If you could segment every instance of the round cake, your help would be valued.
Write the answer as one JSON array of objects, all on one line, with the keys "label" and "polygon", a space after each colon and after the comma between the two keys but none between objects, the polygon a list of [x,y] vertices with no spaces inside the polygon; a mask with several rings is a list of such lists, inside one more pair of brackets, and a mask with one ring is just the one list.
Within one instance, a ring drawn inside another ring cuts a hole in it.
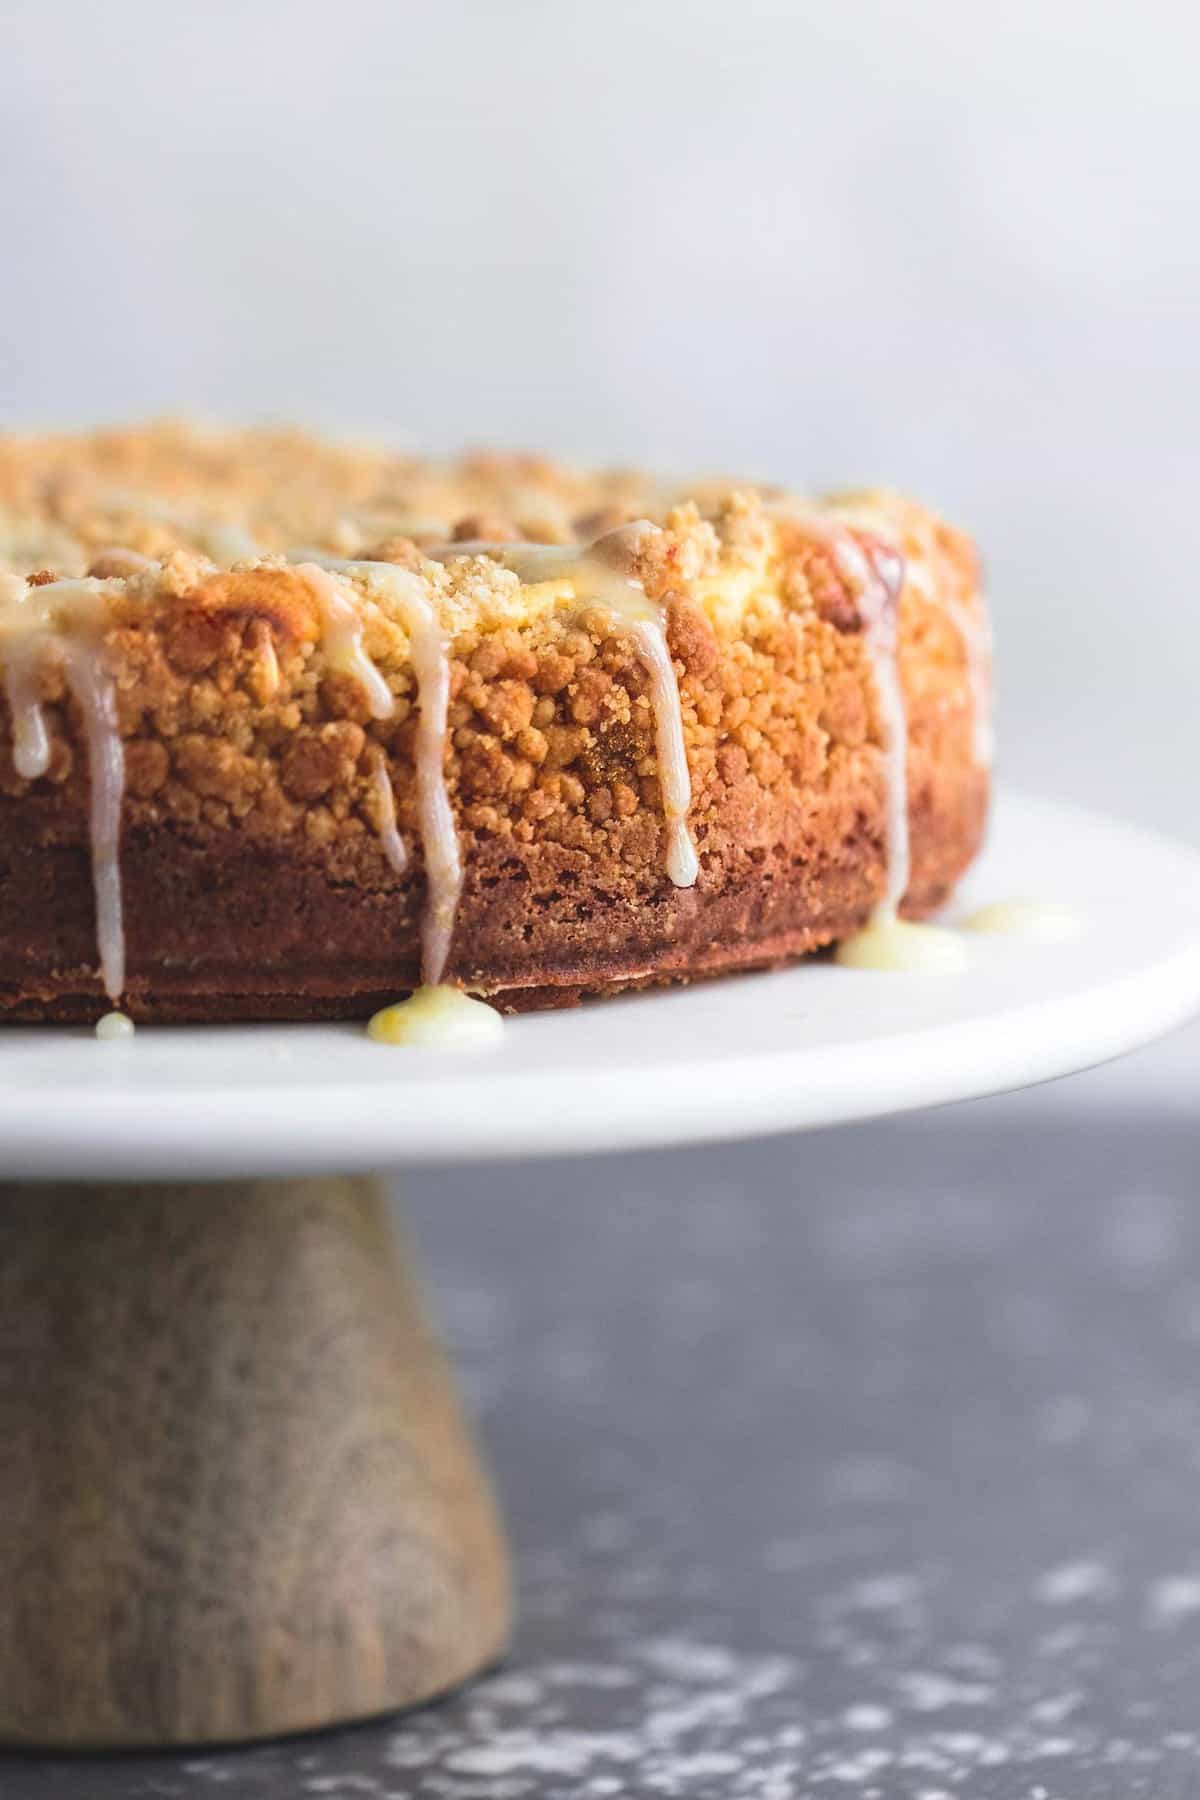
[{"label": "round cake", "polygon": [[419,986],[447,982],[513,1009],[777,963],[840,942],[880,915],[925,916],[943,904],[981,843],[989,793],[989,634],[971,542],[917,503],[877,490],[813,499],[729,480],[673,485],[626,471],[586,474],[536,457],[480,453],[445,464],[277,432],[213,433],[164,425],[121,433],[0,440],[0,1017],[89,1020],[117,1002],[133,1019],[198,1021],[359,1017]]}]

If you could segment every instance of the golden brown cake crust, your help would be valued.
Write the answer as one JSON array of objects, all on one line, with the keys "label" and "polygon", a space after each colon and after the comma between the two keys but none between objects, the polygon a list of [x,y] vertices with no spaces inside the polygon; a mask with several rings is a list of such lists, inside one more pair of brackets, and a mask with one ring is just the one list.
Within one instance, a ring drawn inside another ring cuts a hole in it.
[{"label": "golden brown cake crust", "polygon": [[[313,449],[332,462],[304,488],[306,540],[343,554],[367,552],[415,572],[450,641],[451,695],[444,771],[465,867],[447,977],[514,1007],[554,1004],[631,985],[772,964],[840,940],[863,923],[887,885],[884,730],[859,599],[828,543],[776,494],[724,487],[683,502],[628,477],[578,477],[526,459],[478,459],[453,471]],[[255,506],[243,511],[235,450],[204,480],[146,472],[158,450],[132,433],[118,461],[144,509],[145,488],[193,495],[184,509],[137,526],[96,512],[95,448],[0,448],[0,483],[12,542],[61,550],[47,573],[112,575],[102,594],[104,656],[114,673],[126,772],[120,857],[129,970],[122,1003],[133,1018],[190,1020],[361,1016],[418,984],[425,883],[416,788],[417,692],[406,623],[365,578],[347,573],[369,655],[394,698],[389,719],[371,718],[362,684],[330,655],[312,588],[283,553],[218,568],[204,514],[266,543],[285,507],[260,473]],[[877,493],[844,498],[825,511],[861,543],[895,545],[911,571],[901,596],[899,668],[907,706],[911,876],[904,911],[920,917],[943,903],[980,844],[989,800],[963,616],[983,620],[971,544],[915,504]],[[80,712],[52,655],[37,671],[52,750],[46,776],[22,781],[10,757],[11,720],[0,721],[0,1013],[11,1019],[91,1019],[106,1005],[98,976],[88,825],[89,773]],[[625,631],[556,582],[529,585],[491,559],[431,548],[419,508],[446,538],[527,536],[542,493],[544,538],[647,516],[663,527],[640,544],[633,574],[662,611],[679,686],[700,876],[694,889],[674,887],[664,871],[665,824],[648,679]],[[380,845],[379,768],[389,776],[409,867],[397,874]],[[154,558],[150,565],[104,558],[115,546]]]}]

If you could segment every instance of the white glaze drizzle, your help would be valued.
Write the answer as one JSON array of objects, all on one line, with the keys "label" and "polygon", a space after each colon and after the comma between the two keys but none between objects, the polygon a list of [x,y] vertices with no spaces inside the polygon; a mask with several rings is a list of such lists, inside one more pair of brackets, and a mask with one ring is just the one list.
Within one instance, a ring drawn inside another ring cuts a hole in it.
[{"label": "white glaze drizzle", "polygon": [[115,685],[105,664],[97,617],[103,598],[117,583],[87,578],[49,583],[0,596],[10,602],[0,610],[0,641],[4,642],[5,691],[13,721],[13,766],[24,779],[36,779],[48,772],[50,747],[37,686],[38,666],[48,652],[60,656],[67,684],[80,710],[89,762],[89,834],[100,977],[110,998],[118,1000],[125,983],[125,947],[119,850],[125,776],[123,743],[119,731]]},{"label": "white glaze drizzle", "polygon": [[[967,686],[971,704],[973,753],[979,768],[990,769],[994,756],[994,736],[992,718],[992,665],[993,639],[990,615],[985,606],[972,604],[959,589],[959,572],[946,556],[934,532],[927,527],[915,529],[904,521],[876,517],[870,504],[833,501],[833,514],[844,523],[853,521],[869,533],[886,533],[893,527],[907,538],[905,585],[949,619],[962,645]],[[783,510],[781,502],[773,509]]]},{"label": "white glaze drizzle", "polygon": [[380,751],[373,764],[371,779],[376,798],[377,813],[376,830],[386,859],[397,875],[405,874],[408,864],[407,850],[397,826],[394,792],[386,759]]},{"label": "white glaze drizzle", "polygon": [[371,717],[381,720],[391,717],[395,709],[394,698],[382,675],[365,650],[363,643],[363,622],[360,609],[331,569],[341,571],[356,566],[330,559],[322,566],[312,559],[297,565],[296,572],[304,579],[317,602],[321,617],[323,647],[328,661],[333,668],[352,676],[364,688]]},{"label": "white glaze drizzle", "polygon": [[899,639],[898,601],[903,578],[903,561],[893,554],[884,569],[847,533],[835,553],[842,571],[855,578],[864,620],[864,641],[871,665],[884,732],[887,857],[887,883],[875,913],[882,919],[895,919],[908,887],[911,865],[907,783],[907,715],[898,659]]},{"label": "white glaze drizzle", "polygon": [[633,620],[629,626],[633,644],[651,683],[651,704],[655,722],[656,746],[661,795],[667,828],[666,871],[671,882],[680,889],[693,888],[699,876],[699,861],[687,822],[691,793],[677,677],[661,621]]},{"label": "white glaze drizzle", "polygon": [[649,681],[659,778],[667,836],[666,873],[677,888],[691,888],[699,876],[699,862],[687,823],[691,794],[678,681],[668,645],[661,609],[649,600],[641,583],[628,574],[628,561],[644,537],[660,529],[644,519],[618,528],[585,545],[551,546],[520,543],[465,543],[440,547],[424,553],[442,561],[458,555],[484,555],[512,571],[526,584],[568,580],[582,608],[596,607],[628,634]]},{"label": "white glaze drizzle", "polygon": [[104,664],[100,647],[73,636],[63,642],[65,676],[82,714],[89,761],[91,858],[100,971],[105,990],[114,1001],[120,997],[125,983],[125,949],[122,888],[119,850],[125,776],[124,748],[118,727],[115,684]]},{"label": "white glaze drizzle", "polygon": [[777,509],[809,532],[828,549],[838,571],[854,592],[863,625],[863,641],[872,675],[882,727],[885,800],[886,881],[884,894],[874,910],[874,923],[894,919],[907,890],[911,867],[907,798],[907,716],[899,666],[899,599],[905,576],[904,558],[888,546],[870,555],[848,526],[835,518],[782,502]]},{"label": "white glaze drizzle", "polygon": [[933,925],[905,920],[894,914],[877,913],[865,927],[841,942],[835,950],[835,960],[842,966],[863,970],[897,972],[958,972],[967,966],[968,958],[961,940],[955,933]]},{"label": "white glaze drizzle", "polygon": [[484,1002],[448,985],[422,985],[408,999],[378,1011],[369,1022],[366,1035],[376,1042],[396,1046],[447,1049],[477,1048],[498,1042],[505,1034],[501,1014]]},{"label": "white glaze drizzle", "polygon": [[869,551],[844,521],[787,503],[771,508],[793,519],[827,547],[840,574],[854,592],[863,626],[863,640],[871,670],[884,736],[886,878],[884,895],[873,909],[866,926],[839,943],[834,959],[843,966],[881,971],[959,971],[967,965],[962,945],[952,934],[934,926],[903,920],[899,914],[911,873],[907,783],[907,716],[899,665],[899,603],[906,576],[905,560],[893,547],[881,544]]},{"label": "white glaze drizzle", "polygon": [[[932,579],[925,556],[905,559],[893,548],[894,570],[879,567],[879,553],[869,554],[853,533],[849,517],[820,512],[788,498],[770,502],[767,510],[805,527],[828,548],[840,573],[852,585],[864,614],[864,639],[885,731],[885,771],[888,848],[887,890],[875,913],[874,924],[896,917],[911,875],[907,807],[907,718],[898,665],[900,592],[907,585],[951,619],[962,643],[972,712],[973,751],[978,766],[989,768],[995,751],[991,711],[991,625],[986,611],[976,612],[963,599]],[[852,521],[874,537],[881,528],[866,512]],[[897,946],[897,957],[909,954]]]},{"label": "white glaze drizzle", "polygon": [[[445,760],[450,673],[448,640],[421,578],[392,563],[337,559],[304,552],[307,560],[298,566],[321,604],[327,652],[333,662],[358,674],[370,691],[363,663],[382,681],[361,645],[361,620],[333,577],[359,575],[398,609],[408,635],[418,695],[416,762],[417,798],[428,891],[422,930],[422,975],[427,988],[440,983],[448,958],[463,882],[461,852],[445,778]],[[615,564],[614,553],[626,560],[644,533],[658,529],[642,521],[609,534],[590,545],[565,547],[518,544],[454,544],[426,553],[434,560],[484,554],[513,571],[524,583],[570,580],[577,602],[603,611],[628,633],[649,681],[667,836],[667,872],[674,885],[688,888],[696,881],[700,867],[686,822],[691,796],[678,686],[659,609],[648,600],[641,585]],[[399,873],[404,847],[380,788],[378,764],[372,778],[380,806],[380,836],[385,855]],[[391,798],[390,778],[383,774]]]},{"label": "white glaze drizzle", "polygon": [[[361,574],[368,587],[386,596],[399,612],[410,641],[410,654],[417,685],[418,711],[415,755],[418,817],[426,870],[427,896],[422,928],[422,976],[427,987],[440,983],[448,958],[463,881],[461,853],[445,776],[445,758],[450,688],[449,642],[421,578],[397,565],[381,562],[326,559],[326,568],[347,575]],[[309,562],[303,569],[320,574],[325,572]]]},{"label": "white glaze drizzle", "polygon": [[133,1020],[120,1011],[113,1011],[103,1015],[96,1023],[94,1030],[97,1039],[103,1041],[127,1041],[135,1035],[135,1026]]},{"label": "white glaze drizzle", "polygon": [[23,780],[35,780],[45,775],[49,768],[51,749],[39,692],[39,672],[45,649],[45,640],[39,636],[11,641],[5,651],[5,692],[10,714],[13,737],[13,766]]},{"label": "white glaze drizzle", "polygon": [[450,689],[449,643],[420,578],[392,564],[361,562],[348,566],[361,571],[369,583],[388,595],[401,613],[410,641],[410,653],[417,684],[418,712],[415,755],[418,817],[426,870],[427,896],[422,928],[422,970],[424,985],[433,986],[441,982],[449,953],[463,881],[461,853],[444,771]]}]

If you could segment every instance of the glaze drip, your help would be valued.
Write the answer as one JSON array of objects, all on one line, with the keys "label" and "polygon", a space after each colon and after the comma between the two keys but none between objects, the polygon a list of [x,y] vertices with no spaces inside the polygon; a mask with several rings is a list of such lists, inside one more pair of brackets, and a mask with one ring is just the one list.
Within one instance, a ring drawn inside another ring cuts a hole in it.
[{"label": "glaze drip", "polygon": [[651,684],[651,703],[654,716],[661,792],[668,837],[666,869],[669,878],[677,888],[693,888],[699,876],[699,862],[687,822],[691,794],[678,685],[663,626],[658,620],[633,620],[629,628],[633,643]]},{"label": "glaze drip", "polygon": [[834,553],[840,568],[853,581],[864,620],[864,641],[871,666],[884,732],[887,856],[887,880],[884,894],[876,909],[877,918],[894,920],[908,887],[911,870],[907,783],[907,716],[899,665],[899,599],[904,577],[904,562],[897,553],[885,550],[867,552],[850,533],[839,536]]},{"label": "glaze drip", "polygon": [[125,776],[124,748],[118,726],[115,686],[98,647],[72,637],[63,646],[65,675],[82,715],[89,760],[91,857],[100,971],[107,995],[115,1001],[120,997],[125,985],[125,947],[120,856],[120,838]]},{"label": "glaze drip", "polygon": [[[896,917],[911,875],[907,810],[907,718],[898,665],[900,594],[906,586],[948,616],[962,643],[971,708],[973,751],[978,767],[990,768],[994,750],[991,710],[991,631],[987,616],[978,614],[945,584],[933,581],[927,559],[939,555],[935,545],[922,545],[910,560],[879,542],[879,525],[869,517],[857,519],[852,510],[823,513],[787,498],[770,503],[768,510],[803,527],[829,551],[840,574],[853,589],[864,619],[864,639],[885,733],[886,826],[888,837],[888,886],[876,912],[879,918]],[[870,547],[859,537],[856,526],[869,538]]]},{"label": "glaze drip", "polygon": [[394,698],[381,673],[365,650],[363,643],[363,623],[359,610],[331,569],[346,570],[359,566],[329,560],[322,567],[315,560],[298,563],[296,571],[305,581],[316,600],[321,617],[323,647],[330,666],[358,681],[365,691],[371,717],[380,721],[391,717],[395,707]]},{"label": "glaze drip", "polygon": [[902,920],[898,913],[908,888],[911,872],[907,782],[907,716],[899,662],[899,605],[907,571],[903,556],[871,535],[866,543],[841,519],[788,507],[785,513],[827,548],[838,571],[854,594],[863,628],[863,638],[883,728],[886,870],[884,893],[871,912],[867,925],[838,945],[834,959],[843,966],[876,970],[960,970],[967,962],[961,946],[952,935],[936,927]]},{"label": "glaze drip", "polygon": [[667,835],[666,872],[676,888],[691,888],[699,876],[699,863],[687,823],[691,791],[678,683],[666,636],[661,608],[649,600],[641,583],[628,573],[632,558],[645,538],[660,529],[644,519],[621,527],[585,545],[561,546],[478,542],[444,546],[429,554],[443,560],[456,555],[484,555],[513,571],[525,584],[568,581],[581,608],[599,610],[628,634],[640,662],[649,679],[661,795]]},{"label": "glaze drip", "polygon": [[377,812],[376,830],[386,859],[397,875],[404,874],[408,866],[407,850],[397,826],[394,793],[386,759],[380,751],[374,762],[371,779],[376,798]]},{"label": "glaze drip", "polygon": [[39,672],[45,649],[44,640],[37,638],[13,642],[6,651],[5,692],[11,718],[13,737],[13,764],[18,775],[25,780],[38,779],[46,774],[50,763],[50,744],[39,696]]},{"label": "glaze drip", "polygon": [[40,667],[48,656],[58,656],[69,689],[79,708],[89,757],[89,832],[98,957],[102,982],[110,999],[118,999],[124,987],[126,962],[119,849],[125,780],[124,748],[119,729],[115,685],[105,664],[99,624],[101,603],[115,583],[88,577],[14,589],[8,585],[0,596],[0,641],[3,645],[5,692],[13,723],[13,763],[22,779],[35,780],[48,773],[50,745],[38,686]]},{"label": "glaze drip", "polygon": [[97,1022],[94,1029],[96,1038],[101,1041],[127,1041],[135,1035],[135,1024],[126,1014],[119,1011],[112,1011],[102,1016]]},{"label": "glaze drip", "polygon": [[484,1002],[448,985],[421,987],[406,1000],[385,1008],[373,1015],[367,1027],[367,1035],[372,1041],[390,1045],[443,1049],[474,1048],[498,1042],[503,1036],[504,1026],[500,1014]]},{"label": "glaze drip", "polygon": [[[392,563],[314,557],[298,566],[321,604],[327,652],[333,661],[358,675],[371,696],[372,683],[363,668],[364,662],[381,686],[382,679],[362,648],[360,620],[333,576],[359,576],[397,609],[409,637],[419,705],[416,751],[417,802],[428,887],[422,930],[422,974],[425,987],[437,987],[446,969],[463,882],[461,852],[444,774],[450,678],[449,643],[421,577]],[[649,680],[667,835],[667,873],[676,886],[689,887],[698,879],[698,861],[686,822],[691,796],[678,687],[659,610],[647,599],[643,587],[626,572],[642,535],[657,528],[645,523],[624,527],[586,546],[473,543],[449,545],[429,553],[432,560],[483,554],[512,570],[527,585],[554,580],[570,581],[577,601],[602,612],[627,631]],[[398,874],[407,864],[406,852],[397,829],[387,769],[377,764],[373,777],[379,810],[379,832],[385,855]]]},{"label": "glaze drip", "polygon": [[962,943],[954,933],[936,926],[904,920],[895,915],[881,915],[877,913],[868,925],[839,944],[834,957],[840,966],[863,970],[897,972],[958,972],[966,967],[968,959]]},{"label": "glaze drip", "polygon": [[886,881],[884,894],[875,908],[875,921],[894,920],[907,890],[911,869],[907,796],[907,717],[899,666],[899,601],[905,578],[905,562],[896,550],[876,543],[869,550],[848,526],[831,517],[792,508],[786,513],[829,551],[837,570],[853,591],[862,621],[864,642],[882,723],[885,802]]},{"label": "glaze drip", "polygon": [[[395,606],[408,634],[418,697],[416,748],[417,804],[428,891],[422,927],[422,976],[427,987],[440,983],[448,958],[463,880],[461,853],[445,776],[445,752],[450,691],[449,643],[420,577],[391,563],[329,559],[326,566],[346,575],[357,575]],[[390,861],[396,847],[404,848],[398,835],[391,851],[384,845]],[[324,574],[312,564],[305,564],[304,569]],[[380,686],[383,677],[370,665]],[[366,657],[358,641],[356,653]],[[389,711],[395,705],[388,691]]]}]

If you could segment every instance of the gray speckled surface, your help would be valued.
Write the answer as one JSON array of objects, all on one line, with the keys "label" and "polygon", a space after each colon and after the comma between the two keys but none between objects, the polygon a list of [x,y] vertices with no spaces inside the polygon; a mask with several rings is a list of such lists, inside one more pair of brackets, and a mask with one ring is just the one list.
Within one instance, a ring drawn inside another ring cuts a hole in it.
[{"label": "gray speckled surface", "polygon": [[400,1721],[237,1754],[88,1761],[0,1759],[2,1800],[193,1800],[226,1792],[251,1800],[596,1800],[682,1794],[700,1800],[947,1800],[1182,1800],[1200,1793],[1200,1221],[1196,1203],[1196,1128],[1179,1115],[1064,1110],[1040,1096],[778,1144],[508,1171],[492,1197],[469,1172],[411,1181],[407,1204],[497,1470],[519,1555],[522,1618],[506,1668],[442,1705]]}]

